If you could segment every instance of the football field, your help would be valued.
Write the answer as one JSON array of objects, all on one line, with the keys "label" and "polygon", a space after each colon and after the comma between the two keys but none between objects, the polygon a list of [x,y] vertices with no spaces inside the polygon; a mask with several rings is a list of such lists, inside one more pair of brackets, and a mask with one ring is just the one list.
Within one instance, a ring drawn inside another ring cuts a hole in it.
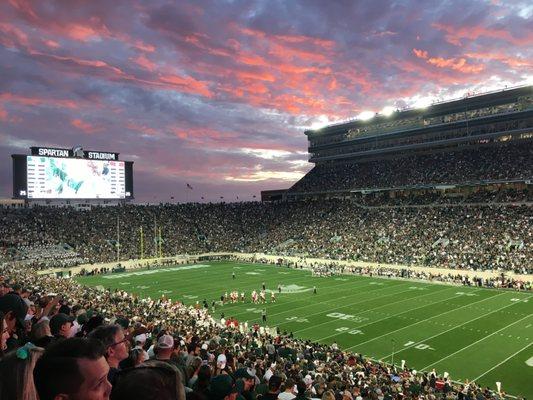
[{"label": "football field", "polygon": [[[77,278],[83,284],[113,289],[117,288],[146,297],[158,298],[163,295],[188,304],[217,301],[223,293],[235,290],[246,293],[246,302],[217,306],[214,316],[234,317],[240,322],[261,323],[261,313],[264,307],[267,313],[267,326],[278,326],[281,331],[293,332],[296,337],[330,344],[336,342],[341,349],[362,353],[370,358],[400,365],[404,359],[408,366],[420,371],[448,372],[453,381],[474,381],[494,389],[496,380],[502,382],[502,389],[510,394],[533,398],[533,293],[528,293],[434,284],[403,280],[354,276],[313,277],[310,271],[267,265],[230,262],[206,262],[199,264]],[[266,304],[252,304],[250,295],[253,290],[260,291],[264,282],[267,289],[276,292],[276,302],[271,304],[269,292]],[[278,285],[283,287],[278,295]]]}]

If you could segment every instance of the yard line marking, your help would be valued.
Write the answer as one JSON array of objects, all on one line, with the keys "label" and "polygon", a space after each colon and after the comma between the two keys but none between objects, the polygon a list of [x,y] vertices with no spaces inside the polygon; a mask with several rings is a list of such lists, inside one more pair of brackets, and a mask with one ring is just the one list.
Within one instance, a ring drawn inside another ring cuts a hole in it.
[{"label": "yard line marking", "polygon": [[533,344],[533,342],[528,344],[521,349],[514,353],[510,356],[505,359],[479,376],[473,379],[472,382],[474,382],[476,381],[490,372],[495,369],[509,360],[514,357],[521,352],[525,350],[530,346]]},{"label": "yard line marking", "polygon": [[[397,354],[408,349],[413,347],[426,341],[434,338],[450,331],[458,328],[472,322],[504,309],[520,303],[515,302],[511,302],[511,304],[501,307],[491,312],[487,313],[458,325],[439,333],[429,337],[416,342],[409,346],[407,346],[394,353]],[[502,295],[506,293],[502,293],[496,296],[492,296],[494,298]],[[381,360],[391,356],[392,353],[384,357]],[[528,297],[533,297],[532,295]]]},{"label": "yard line marking", "polygon": [[487,336],[483,337],[475,342],[471,343],[471,344],[460,349],[444,357],[439,360],[432,363],[420,369],[420,371],[426,370],[428,368],[433,366],[454,355],[490,337],[498,333],[503,330],[504,330],[517,323],[529,317],[533,316],[533,314],[531,315],[527,315],[524,317],[492,333]]},{"label": "yard line marking", "polygon": [[[434,305],[439,303],[448,301],[455,298],[459,297],[462,295],[458,295],[456,296],[431,303],[418,307],[407,310],[398,314],[394,314],[365,324],[360,326],[357,326],[351,329],[358,329],[387,319],[399,316],[399,315],[407,313],[416,310],[420,308],[426,307],[430,305]],[[345,332],[337,332],[337,333],[318,339],[316,339],[316,341],[320,341],[331,337],[337,336]],[[433,294],[435,293],[431,293],[429,294]]]},{"label": "yard line marking", "polygon": [[[344,308],[353,306],[362,303],[375,300],[397,295],[408,292],[412,292],[411,289],[406,290],[386,295],[371,299],[366,299],[362,301],[351,303],[341,306],[337,306],[333,308],[322,310],[318,312],[306,315],[305,317],[317,315],[330,312],[330,311],[341,310]],[[318,324],[308,327],[293,331],[292,333],[299,332],[319,326],[338,321],[335,319],[331,320],[328,320],[322,323]],[[353,315],[356,316],[362,314],[366,312],[371,311],[390,306],[390,304],[384,304],[386,305],[379,306],[375,308],[371,308],[360,312]],[[398,301],[401,302],[406,301],[412,299],[416,299],[429,294],[424,294],[426,295],[417,296]],[[428,293],[434,295],[436,293]],[[291,309],[287,311],[292,311]]]},{"label": "yard line marking", "polygon": [[428,321],[435,318],[446,314],[469,306],[472,304],[484,301],[495,298],[506,293],[500,293],[500,294],[493,296],[488,297],[484,299],[476,301],[477,302],[471,303],[465,304],[465,305],[433,316],[428,318],[406,326],[395,330],[394,331],[390,331],[382,335],[373,338],[364,342],[355,345],[345,349],[348,350],[361,345],[375,340],[387,335],[391,334],[420,323]]},{"label": "yard line marking", "polygon": [[[333,308],[322,310],[316,313],[311,314],[307,314],[303,317],[307,318],[308,316],[312,316],[349,307],[372,300],[377,300],[407,292],[411,292],[411,288],[407,290],[405,290],[388,294],[371,299],[367,299],[353,303],[351,303],[341,306],[337,306]],[[315,306],[315,304],[308,304],[303,306],[294,308],[270,315],[273,316],[278,315],[290,312],[300,308],[306,308],[311,306]],[[293,331],[293,333],[312,328],[327,323],[335,322],[336,320],[326,321],[325,323],[317,324],[307,328],[299,330]],[[439,293],[447,290],[450,288],[445,288],[436,292],[427,293],[424,295],[412,297],[412,299],[418,298],[426,295]],[[367,293],[374,293],[378,291],[383,290],[389,289],[392,287],[382,287],[382,288],[366,292]],[[338,301],[340,298],[335,298],[330,300],[322,302],[322,304],[328,303],[332,301]],[[363,293],[357,293],[350,296],[346,296],[351,298],[355,296],[360,297]],[[406,285],[401,284],[392,286],[393,288],[407,285],[408,283],[404,284]],[[361,314],[368,311],[373,310],[373,309],[368,309],[354,315]],[[278,326],[289,323],[291,322],[289,321],[285,322],[281,322]],[[385,306],[380,306],[375,309],[378,309]],[[405,299],[401,301],[409,300]]]}]

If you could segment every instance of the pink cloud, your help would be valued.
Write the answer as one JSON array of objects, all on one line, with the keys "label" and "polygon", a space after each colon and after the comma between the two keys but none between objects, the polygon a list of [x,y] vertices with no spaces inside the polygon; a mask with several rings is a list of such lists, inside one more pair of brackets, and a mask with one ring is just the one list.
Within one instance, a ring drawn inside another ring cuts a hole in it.
[{"label": "pink cloud", "polygon": [[8,120],[8,114],[6,110],[0,105],[0,121],[4,121],[4,122]]},{"label": "pink cloud", "polygon": [[101,130],[101,128],[96,127],[93,125],[80,119],[73,119],[70,121],[71,125],[84,132],[85,133],[89,134],[94,133]]},{"label": "pink cloud", "polygon": [[459,71],[465,73],[477,73],[482,71],[486,68],[481,64],[472,65],[468,64],[466,59],[462,57],[460,58],[429,57],[428,52],[414,48],[413,53],[419,58],[426,60],[427,63],[435,66],[441,68],[447,68]]},{"label": "pink cloud", "polygon": [[199,94],[206,97],[213,97],[213,93],[209,90],[207,82],[197,80],[191,77],[183,76],[173,74],[171,75],[165,75],[159,77],[159,81],[164,83],[169,84],[174,87],[178,87],[180,91],[193,94]]},{"label": "pink cloud", "polygon": [[70,109],[77,109],[78,105],[75,101],[68,99],[62,99],[46,98],[37,96],[33,96],[33,97],[14,94],[12,93],[2,93],[0,96],[0,102],[11,103],[19,104],[27,106],[48,106],[65,108]]},{"label": "pink cloud", "polygon": [[476,40],[480,37],[485,37],[495,39],[499,39],[519,46],[526,45],[530,45],[533,41],[533,34],[531,31],[523,37],[515,37],[507,30],[499,28],[489,28],[482,26],[471,25],[463,27],[440,23],[433,23],[432,26],[437,29],[446,32],[445,38],[450,43],[458,46],[462,46],[462,40],[465,39],[472,41]]},{"label": "pink cloud", "polygon": [[134,59],[133,61],[142,67],[151,72],[152,72],[156,69],[157,65],[151,61],[143,54],[141,54],[141,55]]}]

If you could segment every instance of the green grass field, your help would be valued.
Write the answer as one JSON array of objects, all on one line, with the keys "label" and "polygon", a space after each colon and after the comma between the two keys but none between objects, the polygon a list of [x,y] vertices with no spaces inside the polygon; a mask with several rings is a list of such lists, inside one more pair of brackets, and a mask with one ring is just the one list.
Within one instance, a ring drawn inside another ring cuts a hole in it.
[{"label": "green grass field", "polygon": [[[218,305],[214,316],[236,317],[240,322],[260,323],[262,307],[267,308],[267,325],[293,332],[298,337],[331,344],[335,342],[343,349],[362,353],[369,357],[391,363],[394,354],[394,363],[398,365],[406,359],[407,365],[420,371],[436,369],[437,373],[449,372],[451,379],[457,381],[473,381],[495,388],[495,381],[502,381],[502,390],[514,395],[533,397],[533,295],[526,293],[433,284],[402,280],[353,276],[313,277],[309,271],[284,268],[267,265],[258,265],[229,262],[209,262],[192,266],[180,266],[159,270],[139,271],[99,276],[78,278],[81,283],[93,286],[100,285],[106,288],[118,288],[146,297],[159,298],[162,294],[190,305],[207,298],[209,304],[226,291],[238,290],[246,292],[246,303]],[[276,302],[271,304],[269,294],[265,306],[250,303],[251,290],[260,290],[264,281],[268,289],[276,291]],[[282,294],[277,294],[278,283],[282,285]],[[312,287],[317,287],[317,294],[313,294]],[[232,272],[236,273],[236,279],[232,279]]]}]

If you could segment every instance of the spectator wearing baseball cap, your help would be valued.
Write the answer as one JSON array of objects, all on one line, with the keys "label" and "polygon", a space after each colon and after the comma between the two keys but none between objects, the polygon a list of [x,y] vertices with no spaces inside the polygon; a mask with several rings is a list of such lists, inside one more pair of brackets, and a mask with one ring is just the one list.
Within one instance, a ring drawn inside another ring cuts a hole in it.
[{"label": "spectator wearing baseball cap", "polygon": [[[16,335],[17,331],[22,332],[25,326],[25,319],[27,314],[28,306],[18,294],[10,293],[0,297],[0,310],[4,315],[3,319],[6,329],[10,336],[6,341],[7,346],[6,350],[14,349],[22,345]],[[3,328],[2,332],[4,332]]]},{"label": "spectator wearing baseball cap", "polygon": [[187,375],[183,366],[178,363],[173,357],[174,349],[175,342],[173,336],[166,334],[162,334],[158,339],[155,346],[154,351],[155,356],[146,362],[149,364],[153,362],[153,361],[164,362],[171,365],[177,369],[181,383],[185,387],[187,383]]},{"label": "spectator wearing baseball cap", "polygon": [[71,328],[75,317],[68,315],[64,313],[57,313],[51,318],[49,323],[50,329],[51,334],[58,340],[69,338],[71,335]]},{"label": "spectator wearing baseball cap", "polygon": [[222,353],[218,355],[217,360],[216,371],[216,375],[223,373],[227,373],[226,367],[227,365],[227,358],[225,354]]},{"label": "spectator wearing baseball cap", "polygon": [[231,376],[225,374],[214,376],[211,380],[209,391],[209,400],[236,400],[238,393],[236,385]]},{"label": "spectator wearing baseball cap", "polygon": [[105,357],[110,367],[108,377],[109,382],[113,385],[115,383],[116,375],[119,370],[119,363],[129,356],[128,340],[125,336],[123,328],[119,325],[115,324],[103,325],[90,332],[89,337],[99,340],[104,346],[106,350]]},{"label": "spectator wearing baseball cap", "polygon": [[255,397],[253,393],[256,381],[255,374],[250,368],[241,368],[236,370],[234,376],[236,380],[237,387],[240,395],[239,398],[249,399],[253,399]]}]

